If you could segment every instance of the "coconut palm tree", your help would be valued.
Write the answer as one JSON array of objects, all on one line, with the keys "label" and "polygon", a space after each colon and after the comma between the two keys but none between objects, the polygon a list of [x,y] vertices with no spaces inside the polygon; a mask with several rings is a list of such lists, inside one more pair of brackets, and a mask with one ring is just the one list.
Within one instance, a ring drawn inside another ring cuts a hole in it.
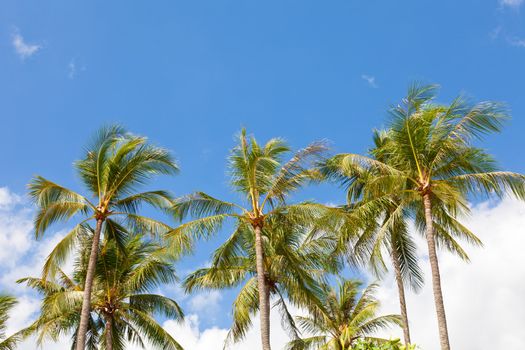
[{"label": "coconut palm tree", "polygon": [[[375,168],[365,167],[358,170],[354,167],[352,172],[348,173],[342,163],[344,157],[336,156],[321,166],[322,173],[328,177],[346,185],[348,205],[342,207],[354,215],[365,215],[368,219],[360,234],[348,237],[342,236],[345,254],[353,265],[369,267],[377,277],[381,277],[387,268],[382,254],[385,249],[389,254],[394,273],[397,286],[405,345],[411,342],[405,294],[405,284],[417,292],[423,283],[423,276],[418,264],[416,245],[408,230],[410,215],[397,196],[368,200],[363,199],[363,191],[368,182],[374,182],[379,173],[374,173]],[[385,162],[385,155],[380,152],[382,146],[387,140],[387,133],[374,131],[374,147],[370,152],[372,158]],[[359,213],[362,209],[365,213]]]},{"label": "coconut palm tree", "polygon": [[[139,236],[123,238],[123,247],[118,247],[115,240],[107,240],[100,248],[94,276],[87,335],[87,349],[124,350],[127,342],[134,343],[143,348],[149,348],[181,350],[180,344],[158,324],[153,316],[158,314],[178,320],[182,320],[184,316],[182,310],[173,299],[150,292],[155,288],[163,284],[176,282],[176,276],[170,260],[166,255],[166,248],[152,242],[144,243]],[[61,336],[73,334],[71,349],[75,349],[80,328],[80,318],[87,267],[90,253],[93,230],[85,226],[81,248],[75,262],[75,268],[71,277],[59,269],[57,278],[44,281],[40,278],[28,277],[17,282],[24,283],[40,292],[44,297],[39,318],[25,332],[37,334],[39,346],[46,338],[57,342]]]},{"label": "coconut palm tree", "polygon": [[282,139],[275,138],[260,146],[252,136],[249,140],[244,129],[240,133],[239,145],[233,149],[229,158],[232,188],[241,195],[243,201],[239,204],[223,201],[200,192],[178,199],[173,208],[175,215],[180,218],[189,215],[194,219],[179,226],[172,234],[180,236],[207,236],[219,230],[226,219],[233,219],[238,227],[248,227],[254,238],[257,284],[261,325],[261,338],[263,350],[270,350],[270,287],[265,277],[268,273],[265,269],[264,246],[263,241],[268,239],[264,234],[264,226],[274,215],[286,213],[289,221],[305,224],[326,215],[327,207],[314,203],[302,203],[291,205],[286,203],[287,197],[307,183],[318,178],[318,173],[309,167],[319,159],[326,148],[322,143],[315,143],[298,152],[287,162],[283,163],[283,157],[290,153],[290,149]]},{"label": "coconut palm tree", "polygon": [[79,234],[84,224],[90,221],[95,221],[95,230],[92,239],[92,247],[86,273],[83,301],[78,335],[77,350],[84,350],[90,311],[90,299],[101,232],[106,225],[106,230],[115,240],[120,241],[124,233],[121,227],[123,223],[134,228],[136,232],[149,232],[155,234],[162,234],[170,230],[169,226],[159,221],[137,214],[142,204],[148,204],[156,208],[164,208],[170,204],[171,197],[166,191],[156,191],[136,192],[137,188],[155,175],[164,174],[172,174],[177,171],[177,167],[168,151],[148,144],[146,138],[126,133],[121,127],[113,126],[99,130],[92,144],[88,146],[84,158],[76,162],[75,166],[86,189],[86,194],[82,195],[72,190],[66,188],[40,176],[36,176],[29,185],[30,194],[38,209],[34,224],[36,237],[40,238],[50,225],[59,221],[66,221],[74,217],[79,217],[79,222],[54,249],[46,260],[43,272],[43,279],[53,275],[75,245]]},{"label": "coconut palm tree", "polygon": [[0,294],[0,350],[15,350],[18,342],[23,339],[24,333],[22,332],[18,332],[6,338],[7,322],[9,318],[9,313],[17,303],[17,299],[9,295],[4,294]]},{"label": "coconut palm tree", "polygon": [[436,245],[443,245],[465,257],[465,253],[455,238],[460,237],[472,242],[481,244],[474,234],[461,224],[458,217],[469,213],[468,196],[484,196],[495,195],[501,197],[508,193],[525,199],[525,176],[512,172],[500,171],[493,157],[483,149],[473,146],[473,141],[481,139],[486,134],[499,131],[507,115],[499,103],[484,102],[473,105],[462,98],[457,98],[449,105],[440,105],[432,103],[436,93],[436,85],[423,86],[413,85],[402,104],[392,108],[387,140],[378,151],[385,155],[385,161],[353,154],[337,155],[341,170],[349,174],[362,172],[365,168],[376,177],[363,188],[363,196],[366,200],[398,198],[411,213],[419,231],[424,232],[428,247],[429,260],[431,267],[434,298],[438,321],[441,349],[446,350],[450,348],[437,254]]},{"label": "coconut palm tree", "polygon": [[303,339],[292,340],[286,347],[290,350],[324,349],[329,350],[349,350],[360,340],[372,340],[377,342],[388,341],[388,340],[372,336],[374,332],[393,325],[401,325],[401,318],[397,315],[376,316],[380,304],[374,295],[377,284],[372,284],[365,288],[359,297],[361,282],[354,280],[343,280],[338,281],[338,288],[333,288],[329,284],[323,283],[317,296],[305,305],[308,315],[296,317],[296,321],[301,329],[310,336]]},{"label": "coconut palm tree", "polygon": [[[299,226],[287,221],[286,215],[276,215],[269,218],[263,228],[265,239],[263,243],[265,280],[270,293],[276,300],[274,307],[278,307],[282,317],[282,324],[294,339],[299,337],[293,318],[288,309],[285,299],[297,306],[301,306],[307,300],[313,297],[318,290],[318,282],[324,281],[326,272],[337,272],[341,266],[339,259],[333,253],[338,245],[336,237],[313,227]],[[198,289],[222,289],[242,286],[233,304],[233,324],[227,337],[225,347],[231,342],[236,342],[242,339],[251,325],[253,317],[259,309],[256,261],[256,255],[253,232],[246,223],[239,221],[239,225],[229,240],[216,250],[210,267],[199,269],[185,278],[184,285],[188,293]]]}]

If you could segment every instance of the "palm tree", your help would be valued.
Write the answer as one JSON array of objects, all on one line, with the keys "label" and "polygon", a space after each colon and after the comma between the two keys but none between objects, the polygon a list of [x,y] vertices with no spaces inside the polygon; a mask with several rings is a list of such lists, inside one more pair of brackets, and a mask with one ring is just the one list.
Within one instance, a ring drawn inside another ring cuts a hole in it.
[{"label": "palm tree", "polygon": [[372,336],[374,332],[393,325],[401,325],[401,318],[397,315],[376,316],[381,303],[373,296],[377,285],[372,284],[365,288],[359,297],[360,282],[355,280],[343,280],[338,281],[338,288],[336,289],[325,283],[321,285],[320,291],[316,298],[305,305],[308,316],[296,316],[296,321],[302,330],[312,336],[303,339],[293,340],[289,343],[287,349],[292,350],[325,349],[330,350],[350,350],[359,340],[388,341],[383,339]]},{"label": "palm tree", "polygon": [[12,350],[16,349],[16,345],[23,337],[23,332],[18,332],[6,338],[7,322],[9,318],[9,313],[17,303],[17,299],[9,295],[4,294],[0,294],[0,350]]},{"label": "palm tree", "polygon": [[[405,294],[405,283],[414,290],[419,290],[423,283],[423,276],[419,267],[415,243],[408,230],[410,216],[397,196],[372,200],[364,200],[363,191],[368,183],[373,183],[382,174],[375,172],[373,167],[364,167],[360,169],[353,167],[351,173],[347,172],[343,162],[346,156],[336,156],[321,166],[321,170],[325,176],[343,183],[347,188],[347,195],[348,205],[344,208],[354,215],[363,215],[368,218],[361,234],[341,237],[345,246],[351,246],[345,253],[353,265],[360,266],[368,266],[377,277],[381,277],[387,268],[383,256],[383,250],[388,251],[393,268],[397,286],[404,339],[405,344],[411,343],[407,308]],[[370,152],[372,158],[384,162],[387,155],[380,153],[381,147],[387,140],[387,133],[375,131],[373,139],[374,147]],[[359,212],[364,209],[364,213]]]},{"label": "palm tree", "polygon": [[[270,295],[276,297],[277,302],[273,305],[278,307],[282,317],[282,323],[285,329],[289,330],[291,336],[297,339],[298,333],[293,318],[288,310],[285,298],[297,306],[301,306],[318,292],[318,282],[323,281],[326,272],[336,272],[340,267],[339,259],[333,254],[338,244],[335,237],[313,227],[296,226],[288,222],[285,215],[275,215],[268,219],[263,229],[266,238],[263,242],[265,279]],[[242,286],[233,304],[233,323],[226,340],[226,344],[239,341],[243,338],[251,324],[253,316],[259,309],[255,245],[252,230],[244,222],[240,222],[235,232],[215,253],[210,267],[200,269],[191,274],[185,279],[184,284],[187,292],[192,292],[197,289],[222,289]]]},{"label": "palm tree", "polygon": [[[183,350],[179,343],[157,323],[153,316],[158,314],[178,320],[182,320],[184,316],[182,310],[174,300],[150,291],[162,284],[176,282],[176,275],[171,262],[166,256],[166,248],[155,243],[141,241],[139,235],[123,239],[123,247],[118,247],[115,240],[107,241],[99,248],[100,253],[95,270],[87,335],[87,348],[92,349],[123,350],[128,341],[145,348],[147,343],[159,349]],[[80,329],[80,317],[87,266],[93,230],[86,228],[83,243],[75,263],[75,269],[71,277],[59,269],[57,279],[43,281],[39,278],[30,277],[19,280],[18,283],[25,283],[44,295],[40,316],[25,332],[38,334],[38,345],[48,338],[56,342],[63,335],[72,334],[72,350],[77,346],[77,336]]]},{"label": "palm tree", "polygon": [[392,108],[387,141],[378,151],[386,155],[385,161],[352,154],[338,155],[342,169],[350,174],[354,171],[358,172],[365,168],[372,169],[372,173],[379,174],[362,190],[365,199],[398,198],[403,202],[403,208],[409,208],[419,230],[425,233],[432,275],[432,282],[442,350],[449,350],[450,346],[442,293],[436,245],[443,245],[465,257],[465,253],[453,236],[460,237],[474,243],[481,244],[476,236],[460,223],[458,216],[469,214],[468,195],[485,196],[494,195],[501,197],[508,193],[525,199],[525,175],[499,170],[494,158],[484,150],[472,145],[474,140],[479,140],[486,134],[499,131],[507,115],[501,105],[493,102],[484,102],[472,105],[462,98],[457,98],[448,106],[433,104],[437,86],[422,86],[414,85],[401,105]]},{"label": "palm tree", "polygon": [[261,147],[253,137],[248,140],[244,128],[240,136],[239,145],[233,149],[229,158],[229,164],[232,178],[231,185],[235,191],[241,194],[243,201],[240,205],[220,200],[200,192],[178,199],[173,208],[177,217],[182,218],[189,214],[195,219],[180,226],[172,233],[179,236],[206,236],[219,230],[226,219],[234,219],[237,223],[237,227],[248,227],[254,236],[257,284],[261,325],[261,337],[263,350],[270,350],[270,292],[264,260],[264,240],[268,239],[264,234],[264,225],[274,215],[286,213],[289,221],[305,224],[319,218],[325,210],[324,206],[313,203],[303,203],[289,205],[285,202],[288,196],[308,182],[318,177],[317,172],[310,169],[310,165],[317,161],[326,148],[322,143],[315,143],[298,152],[285,164],[282,160],[283,156],[290,153],[290,149],[282,139],[274,138]]},{"label": "palm tree", "polygon": [[65,221],[75,216],[81,216],[82,220],[74,227],[54,249],[46,261],[43,272],[43,280],[55,274],[59,265],[64,262],[69,252],[75,244],[84,224],[91,220],[95,221],[95,229],[91,244],[91,251],[87,267],[77,345],[77,350],[84,350],[90,311],[90,300],[99,243],[103,226],[107,227],[106,231],[116,240],[121,240],[124,233],[122,222],[134,228],[136,232],[149,232],[155,234],[161,234],[170,230],[169,226],[161,222],[136,214],[142,204],[148,204],[156,208],[163,208],[169,205],[171,198],[166,191],[157,191],[135,192],[138,187],[154,176],[160,174],[172,174],[177,171],[177,167],[168,151],[148,144],[146,138],[128,134],[121,127],[113,126],[99,131],[93,143],[87,148],[85,157],[76,163],[76,168],[87,191],[85,196],[57,184],[40,176],[36,176],[29,185],[30,194],[38,208],[34,224],[36,237],[40,238],[50,225],[59,221]]}]

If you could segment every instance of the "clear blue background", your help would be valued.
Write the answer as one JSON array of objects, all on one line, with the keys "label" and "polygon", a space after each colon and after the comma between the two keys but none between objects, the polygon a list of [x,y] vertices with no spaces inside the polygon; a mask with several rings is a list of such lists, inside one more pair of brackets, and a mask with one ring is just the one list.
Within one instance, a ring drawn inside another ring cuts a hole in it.
[{"label": "clear blue background", "polygon": [[[371,130],[384,125],[387,108],[401,98],[412,81],[419,80],[442,84],[441,101],[446,102],[462,91],[477,100],[495,100],[507,102],[514,116],[502,135],[492,136],[484,143],[507,170],[524,172],[525,126],[525,48],[517,43],[525,37],[524,16],[518,7],[503,6],[497,0],[329,1],[284,0],[278,1],[223,0],[160,1],[37,1],[3,0],[0,4],[0,184],[22,194],[32,175],[39,174],[76,189],[80,188],[71,163],[82,155],[82,147],[94,131],[103,124],[120,123],[135,133],[148,136],[153,142],[173,150],[183,170],[178,177],[160,179],[153,187],[171,189],[177,196],[200,189],[222,198],[235,199],[227,187],[226,158],[235,136],[243,125],[261,141],[276,136],[285,137],[295,149],[318,139],[330,139],[335,151],[365,152],[371,141]],[[210,251],[226,237],[224,232],[212,241],[200,244],[195,255],[181,262],[181,271],[187,271],[207,261]],[[302,197],[334,203],[343,201],[343,193],[335,187],[325,186],[303,192]],[[32,57],[21,59],[12,47],[12,36],[18,32],[28,43],[43,45]],[[225,314],[230,308],[231,294],[223,299]],[[361,76],[375,76],[375,88]],[[219,326],[228,325],[228,316],[216,320]],[[77,72],[71,78],[69,66],[74,61]]]}]

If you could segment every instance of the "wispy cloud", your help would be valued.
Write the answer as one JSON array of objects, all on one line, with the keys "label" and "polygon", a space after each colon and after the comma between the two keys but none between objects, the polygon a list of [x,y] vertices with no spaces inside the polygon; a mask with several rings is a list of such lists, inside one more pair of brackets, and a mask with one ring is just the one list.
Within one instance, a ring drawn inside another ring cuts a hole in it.
[{"label": "wispy cloud", "polygon": [[19,32],[17,28],[12,36],[12,44],[18,56],[23,60],[32,56],[39,51],[43,47],[40,45],[26,42],[22,35]]},{"label": "wispy cloud", "polygon": [[78,63],[76,58],[72,58],[69,62],[67,66],[67,74],[69,79],[75,79],[82,72],[86,71],[86,66]]},{"label": "wispy cloud", "polygon": [[524,0],[500,0],[500,3],[501,5],[510,7],[517,8],[522,4]]},{"label": "wispy cloud", "polygon": [[77,68],[76,64],[75,59],[72,59],[68,64],[68,76],[70,79],[74,79],[76,77],[77,73]]},{"label": "wispy cloud", "polygon": [[518,47],[525,47],[525,39],[516,37],[511,37],[513,38],[508,38],[507,40],[510,45]]},{"label": "wispy cloud", "polygon": [[370,76],[362,73],[361,78],[367,82],[370,87],[376,88],[379,86],[376,83],[376,78],[374,76]]}]

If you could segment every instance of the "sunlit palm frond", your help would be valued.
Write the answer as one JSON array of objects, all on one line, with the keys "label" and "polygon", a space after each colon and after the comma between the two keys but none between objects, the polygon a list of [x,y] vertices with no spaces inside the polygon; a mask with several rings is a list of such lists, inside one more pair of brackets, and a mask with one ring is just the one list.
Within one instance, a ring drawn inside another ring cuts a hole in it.
[{"label": "sunlit palm frond", "polygon": [[225,346],[229,344],[243,339],[252,323],[253,316],[259,308],[258,292],[257,287],[257,282],[256,278],[250,278],[244,285],[238,294],[233,304],[233,322],[226,339]]}]

